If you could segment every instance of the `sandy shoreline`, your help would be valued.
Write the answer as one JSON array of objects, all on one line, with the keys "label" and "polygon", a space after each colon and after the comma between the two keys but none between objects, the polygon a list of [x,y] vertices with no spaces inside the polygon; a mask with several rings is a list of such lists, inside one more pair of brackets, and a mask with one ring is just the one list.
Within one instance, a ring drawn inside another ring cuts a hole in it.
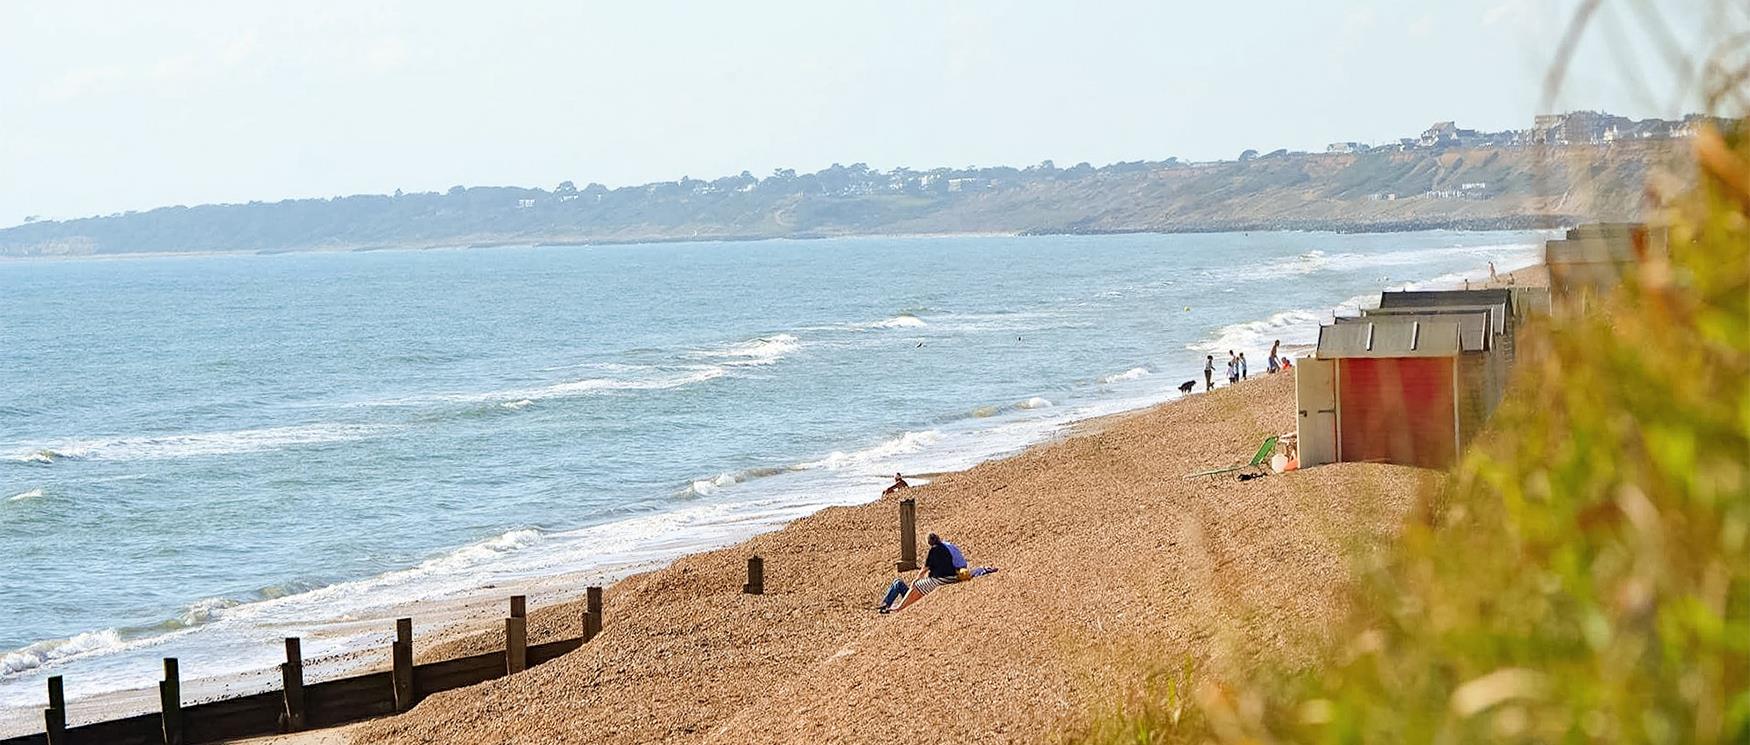
[{"label": "sandy shoreline", "polygon": [[[733,547],[684,556],[666,567],[630,576],[607,589],[607,623],[599,640],[566,657],[514,677],[431,697],[407,714],[345,728],[266,740],[282,743],[373,742],[540,742],[1039,741],[1075,731],[1087,714],[1157,670],[1268,659],[1295,663],[1341,610],[1347,544],[1389,535],[1430,473],[1385,465],[1345,464],[1239,483],[1231,477],[1183,478],[1197,469],[1243,460],[1264,436],[1293,429],[1293,385],[1289,376],[1263,376],[1241,385],[1087,423],[1069,435],[915,488],[921,531],[937,531],[963,545],[973,563],[1001,566],[998,575],[943,590],[901,614],[882,616],[870,610],[896,559],[896,499],[826,509]],[[581,608],[572,602],[550,603],[531,595],[531,643],[578,634]],[[495,648],[502,640],[490,632],[415,640],[422,658],[434,659]],[[766,557],[766,596],[741,595],[746,555]],[[502,613],[502,600],[473,605],[465,612],[487,629]]]}]

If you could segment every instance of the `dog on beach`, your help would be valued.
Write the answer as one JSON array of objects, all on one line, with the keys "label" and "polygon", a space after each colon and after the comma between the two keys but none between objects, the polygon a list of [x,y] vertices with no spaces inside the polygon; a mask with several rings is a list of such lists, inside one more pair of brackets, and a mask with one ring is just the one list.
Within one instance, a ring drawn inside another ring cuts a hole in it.
[{"label": "dog on beach", "polygon": [[1196,380],[1191,380],[1185,382],[1178,387],[1178,390],[1182,393],[1190,393],[1194,388]]}]

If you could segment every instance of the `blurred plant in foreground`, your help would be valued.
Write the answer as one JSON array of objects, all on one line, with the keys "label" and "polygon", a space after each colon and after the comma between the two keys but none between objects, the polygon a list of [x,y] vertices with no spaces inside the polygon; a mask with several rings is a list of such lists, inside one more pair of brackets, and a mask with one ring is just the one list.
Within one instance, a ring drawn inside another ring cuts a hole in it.
[{"label": "blurred plant in foreground", "polygon": [[1145,706],[1092,727],[1087,738],[1107,742],[1569,742],[1750,743],[1750,139],[1741,125],[1734,134],[1705,130],[1692,140],[1697,179],[1676,193],[1656,194],[1657,220],[1669,228],[1670,259],[1649,255],[1602,306],[1526,331],[1514,388],[1493,422],[1492,432],[1473,447],[1440,495],[1429,495],[1395,543],[1357,565],[1352,619],[1318,668],[1298,673],[1256,670],[1196,683],[1196,716],[1180,716],[1181,706]]}]

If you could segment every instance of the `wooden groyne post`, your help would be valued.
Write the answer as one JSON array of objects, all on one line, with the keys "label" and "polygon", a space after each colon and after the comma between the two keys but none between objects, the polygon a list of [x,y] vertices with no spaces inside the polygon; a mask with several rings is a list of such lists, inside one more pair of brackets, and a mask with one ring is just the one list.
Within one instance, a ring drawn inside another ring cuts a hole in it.
[{"label": "wooden groyne post", "polygon": [[755,554],[747,559],[747,572],[748,578],[743,587],[743,593],[757,595],[763,594],[764,589],[763,576],[763,558]]},{"label": "wooden groyne post", "polygon": [[[300,638],[284,637],[285,661],[279,665],[283,690],[183,704],[178,658],[163,658],[163,680],[159,681],[160,711],[69,727],[62,675],[47,677],[48,704],[43,710],[42,733],[0,738],[0,745],[66,745],[70,743],[109,743],[195,745],[336,726],[411,709],[418,697],[473,685],[551,661],[580,647],[584,639],[575,637],[530,645],[527,636],[527,605],[525,596],[512,596],[505,649],[414,665],[411,618],[396,619],[392,650],[393,669],[307,684]],[[583,629],[591,637],[599,635],[604,617],[603,587],[588,587]]]},{"label": "wooden groyne post", "polygon": [[392,646],[392,659],[393,663],[392,682],[395,712],[403,712],[411,708],[414,702],[412,633],[412,618],[402,618],[396,620],[396,639]]},{"label": "wooden groyne post", "polygon": [[583,616],[582,640],[586,644],[601,632],[603,617],[603,601],[602,588],[598,586],[591,586],[586,589],[586,610]]},{"label": "wooden groyne post", "polygon": [[908,572],[917,570],[916,531],[916,499],[904,499],[899,504],[900,559],[896,564],[896,572]]},{"label": "wooden groyne post", "polygon": [[168,657],[163,659],[164,679],[159,683],[163,742],[167,745],[183,745],[183,730],[178,659]]},{"label": "wooden groyne post", "polygon": [[46,739],[49,745],[64,745],[68,742],[66,734],[66,713],[63,680],[62,676],[56,675],[48,678],[47,682],[48,694],[48,707],[44,710]]},{"label": "wooden groyne post", "polygon": [[287,636],[284,640],[286,661],[280,665],[282,676],[283,705],[281,716],[281,729],[286,732],[302,731],[306,726],[305,707],[306,703],[303,682],[303,669],[300,638]]},{"label": "wooden groyne post", "polygon": [[510,598],[510,615],[505,620],[506,656],[506,674],[510,675],[523,671],[527,666],[526,596],[517,595]]}]

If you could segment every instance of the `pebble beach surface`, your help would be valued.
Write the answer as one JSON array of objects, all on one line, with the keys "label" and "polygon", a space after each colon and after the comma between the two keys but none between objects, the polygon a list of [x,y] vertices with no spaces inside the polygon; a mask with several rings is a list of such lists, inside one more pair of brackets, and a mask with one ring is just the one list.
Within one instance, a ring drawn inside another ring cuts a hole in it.
[{"label": "pebble beach surface", "polygon": [[[1342,614],[1349,546],[1389,537],[1434,473],[1376,464],[1341,464],[1240,482],[1231,475],[1185,479],[1187,473],[1244,460],[1264,437],[1294,429],[1292,378],[1282,374],[1089,424],[1077,433],[901,493],[918,502],[919,529],[956,540],[973,564],[999,566],[999,574],[946,588],[897,615],[872,611],[896,559],[897,495],[861,506],[830,508],[735,547],[688,556],[663,569],[630,577],[608,589],[605,631],[594,642],[567,656],[510,678],[432,696],[408,713],[339,731],[354,743],[1037,742],[1072,736],[1092,717],[1121,705],[1151,672],[1252,663],[1304,664]],[[567,603],[532,610],[530,642],[577,635],[581,608]],[[486,650],[503,642],[493,633],[428,644],[420,657],[432,659]],[[747,555],[764,556],[766,595],[741,595]]]}]

